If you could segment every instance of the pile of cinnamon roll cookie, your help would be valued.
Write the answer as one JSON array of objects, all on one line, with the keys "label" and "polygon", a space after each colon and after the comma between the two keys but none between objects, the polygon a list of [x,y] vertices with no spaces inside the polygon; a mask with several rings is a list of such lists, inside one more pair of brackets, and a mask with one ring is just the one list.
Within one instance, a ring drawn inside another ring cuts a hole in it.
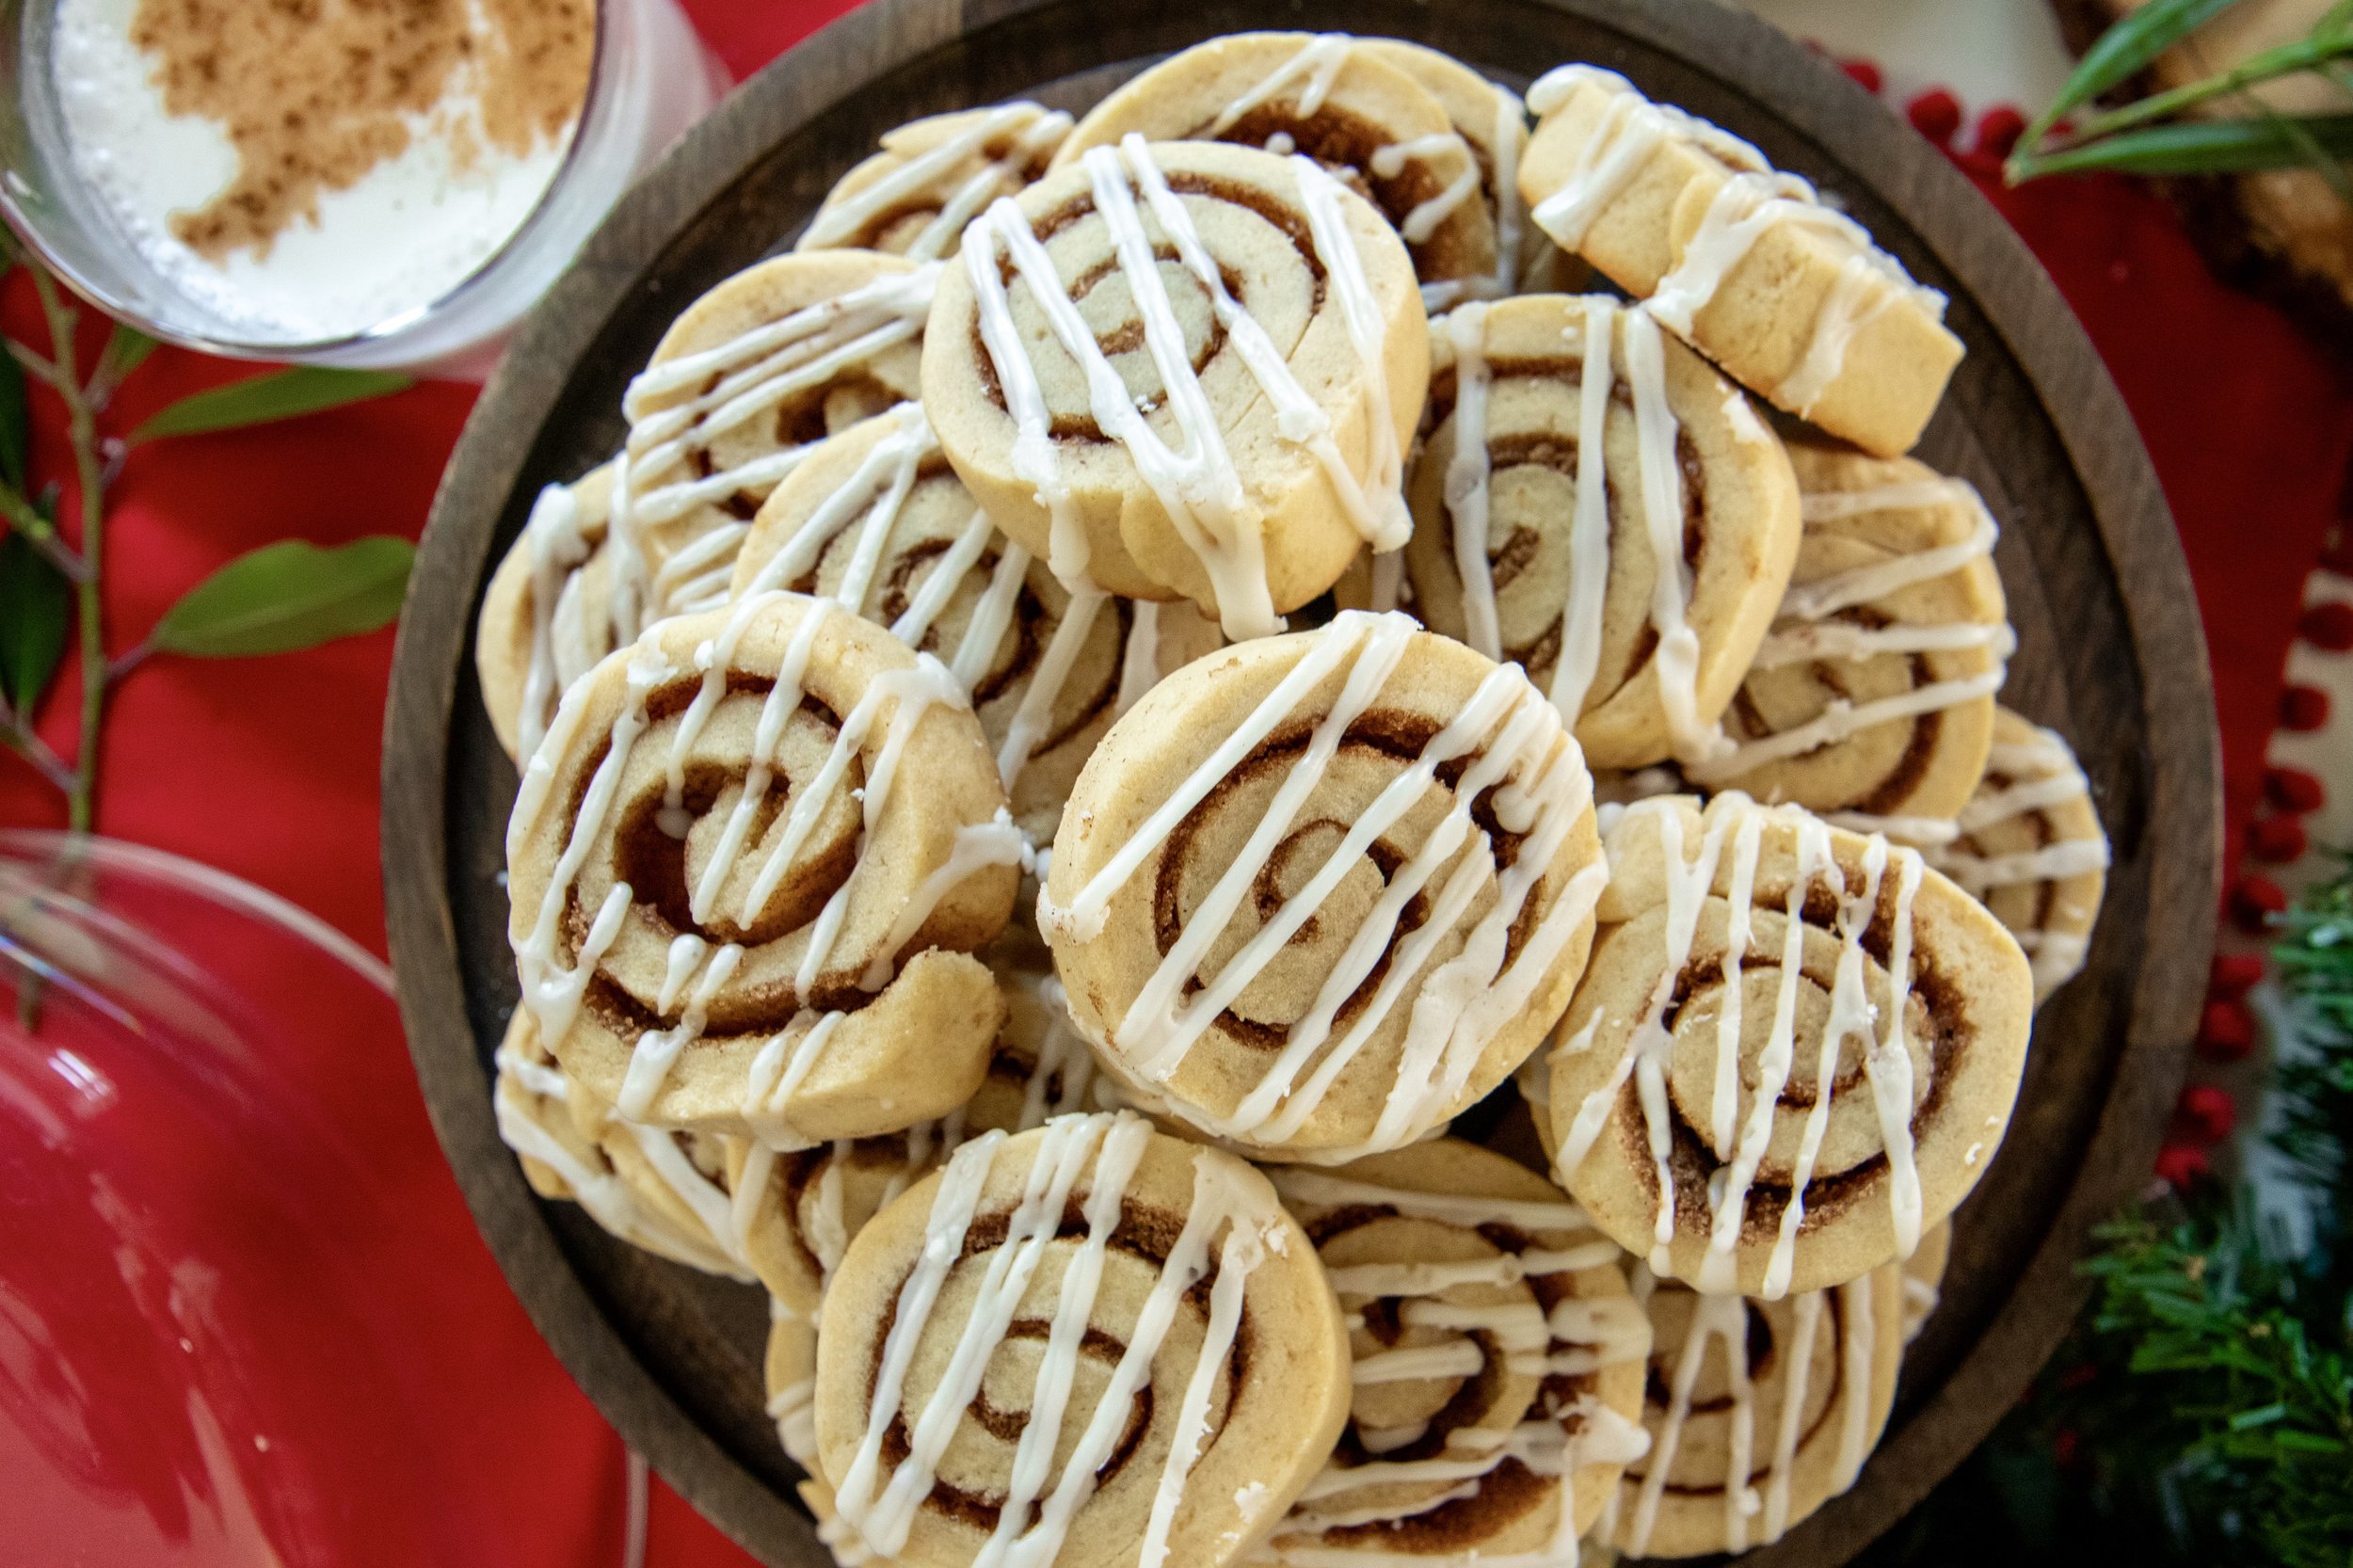
[{"label": "pile of cinnamon roll cookie", "polygon": [[499,1056],[499,1123],[537,1189],[679,1264],[760,1282],[773,1298],[770,1404],[824,1535],[844,1564],[1567,1565],[1584,1552],[1678,1558],[1769,1543],[1852,1482],[1888,1418],[1902,1344],[1934,1303],[1950,1216],[2003,1140],[2038,1003],[2083,961],[2107,849],[2068,744],[1996,704],[2011,643],[1989,512],[1970,487],[1906,457],[1961,354],[1934,292],[1755,148],[1589,65],[1562,65],[1520,97],[1432,50],[1389,40],[1273,33],[1220,38],[1154,66],[1079,120],[1017,102],[898,129],[835,187],[793,249],[725,280],[680,314],[626,395],[627,444],[605,467],[542,495],[483,605],[478,661],[490,715],[522,766],[506,854],[521,1002]]}]

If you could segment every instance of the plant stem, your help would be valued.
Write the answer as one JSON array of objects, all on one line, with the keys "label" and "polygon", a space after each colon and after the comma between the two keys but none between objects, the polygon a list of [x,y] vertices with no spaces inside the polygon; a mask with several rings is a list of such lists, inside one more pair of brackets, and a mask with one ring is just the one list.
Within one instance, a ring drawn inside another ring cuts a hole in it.
[{"label": "plant stem", "polygon": [[74,584],[78,601],[82,697],[77,751],[69,799],[69,828],[74,833],[88,833],[93,826],[102,728],[109,678],[100,585],[103,567],[105,482],[93,406],[78,375],[74,336],[78,313],[64,301],[55,280],[29,256],[24,260],[38,293],[51,339],[53,375],[44,377],[65,404],[75,465],[80,515],[79,554],[83,568]]}]

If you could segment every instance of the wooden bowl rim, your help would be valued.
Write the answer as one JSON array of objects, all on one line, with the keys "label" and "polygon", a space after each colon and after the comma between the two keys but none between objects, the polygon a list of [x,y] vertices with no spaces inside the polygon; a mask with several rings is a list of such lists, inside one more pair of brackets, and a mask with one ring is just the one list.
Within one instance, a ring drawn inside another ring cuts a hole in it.
[{"label": "wooden bowl rim", "polygon": [[[2086,1288],[2074,1272],[2092,1226],[2144,1183],[2185,1067],[2211,949],[2219,880],[2219,755],[2204,643],[2187,568],[2157,480],[2121,398],[2075,319],[2025,243],[1950,162],[1835,69],[1756,18],[1701,0],[1522,0],[1670,55],[1804,135],[1895,210],[1971,296],[2037,393],[2088,501],[2129,623],[2152,757],[2150,908],[2167,911],[2146,933],[2114,1079],[2072,1189],[2001,1308],[1932,1397],[1880,1448],[1854,1489],[1753,1560],[1766,1564],[1842,1562],[1896,1521],[1979,1442],[2063,1336]],[[384,733],[382,848],[389,937],[410,1048],[433,1124],[486,1240],[549,1345],[625,1438],[705,1515],[766,1562],[828,1562],[799,1507],[736,1463],[637,1359],[570,1264],[497,1130],[460,985],[444,813],[454,695],[493,533],[515,501],[523,460],[585,349],[675,237],[742,179],[760,156],[890,73],[983,29],[1072,0],[875,0],[803,40],[744,84],[625,198],[525,324],[472,412],[437,493],[400,624]]]}]

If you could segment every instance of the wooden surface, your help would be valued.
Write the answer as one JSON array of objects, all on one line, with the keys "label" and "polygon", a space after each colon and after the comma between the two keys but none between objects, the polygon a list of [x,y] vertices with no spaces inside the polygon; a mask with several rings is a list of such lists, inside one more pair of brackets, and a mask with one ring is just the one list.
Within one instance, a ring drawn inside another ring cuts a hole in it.
[{"label": "wooden surface", "polygon": [[1909,1356],[1894,1422],[1857,1486],[1755,1560],[1818,1565],[1843,1561],[1891,1524],[1984,1435],[2056,1344],[2081,1296],[2073,1271],[2090,1225],[2144,1183],[2180,1079],[2210,952],[2217,877],[2217,758],[2203,645],[2184,560],[2148,460],[2114,388],[2060,297],[2021,242],[1940,155],[1826,63],[1750,18],[1698,0],[1295,0],[1284,7],[1210,0],[1163,7],[1076,0],[878,0],[819,34],[750,81],[621,206],[524,328],[451,460],[411,582],[386,723],[383,847],[390,934],[412,1052],[438,1130],[485,1235],[552,1348],[618,1428],[683,1495],[767,1562],[818,1568],[830,1560],[789,1493],[794,1476],[761,1409],[765,1306],[756,1288],[706,1279],[611,1241],[568,1205],[537,1203],[494,1130],[488,1064],[516,995],[500,871],[515,776],[481,712],[469,647],[481,587],[544,483],[572,478],[618,446],[620,391],[672,317],[706,287],[787,242],[830,184],[892,126],[920,115],[1025,94],[1079,109],[1158,55],[1217,33],[1271,25],[1392,34],[1434,43],[1517,85],[1563,59],[1593,59],[1737,132],[1833,193],[1922,279],[1952,295],[1949,322],[1970,349],[1919,455],[1977,483],[2006,527],[1996,554],[2021,639],[2005,700],[2066,731],[2081,755],[2116,849],[2108,899],[2087,971],[2042,1010],[2012,1132],[1961,1219],[1944,1304]]}]

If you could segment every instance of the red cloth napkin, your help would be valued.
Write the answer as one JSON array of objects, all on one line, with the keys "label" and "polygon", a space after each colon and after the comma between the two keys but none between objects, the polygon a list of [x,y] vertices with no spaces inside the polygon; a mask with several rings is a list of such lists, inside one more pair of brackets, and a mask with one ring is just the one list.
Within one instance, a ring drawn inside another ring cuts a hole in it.
[{"label": "red cloth napkin", "polygon": [[[2011,193],[1979,178],[2050,269],[2113,371],[2148,442],[2182,530],[2212,648],[2224,739],[2232,843],[2255,801],[2302,584],[2331,521],[2353,438],[2353,397],[2328,358],[2276,311],[2219,286],[2201,266],[2163,201],[2122,181],[2055,183]],[[295,656],[213,663],[159,657],[120,687],[102,771],[101,830],[219,865],[295,900],[381,952],[383,940],[376,837],[380,720],[392,641],[387,632]],[[163,443],[133,453],[115,496],[106,600],[117,649],[134,645],[176,597],[231,556],[288,535],[328,545],[369,533],[418,534],[439,472],[475,393],[469,386],[436,384],[284,426]],[[440,1391],[451,1423],[512,1423],[516,1508],[536,1518],[536,1552],[514,1568],[577,1568],[617,1561],[623,1478],[620,1444],[547,1352],[480,1247],[416,1261],[447,1275],[485,1362],[505,1369],[495,1385],[456,1379]],[[732,72],[744,76],[848,7],[836,0],[684,0],[686,8]],[[250,374],[249,369],[165,349],[138,372],[107,417],[116,430],[191,390]],[[701,1568],[750,1560],[658,1485],[649,1561],[653,1568]],[[460,1201],[414,1103],[393,1112],[411,1125],[414,1146],[402,1173],[419,1203],[456,1211]],[[0,823],[61,824],[59,800],[19,761],[0,753]],[[47,475],[71,471],[53,404],[37,392],[36,470]],[[70,742],[76,694],[70,672],[40,714],[41,731],[62,751]],[[0,318],[13,335],[41,341],[27,289],[0,297]]]}]

